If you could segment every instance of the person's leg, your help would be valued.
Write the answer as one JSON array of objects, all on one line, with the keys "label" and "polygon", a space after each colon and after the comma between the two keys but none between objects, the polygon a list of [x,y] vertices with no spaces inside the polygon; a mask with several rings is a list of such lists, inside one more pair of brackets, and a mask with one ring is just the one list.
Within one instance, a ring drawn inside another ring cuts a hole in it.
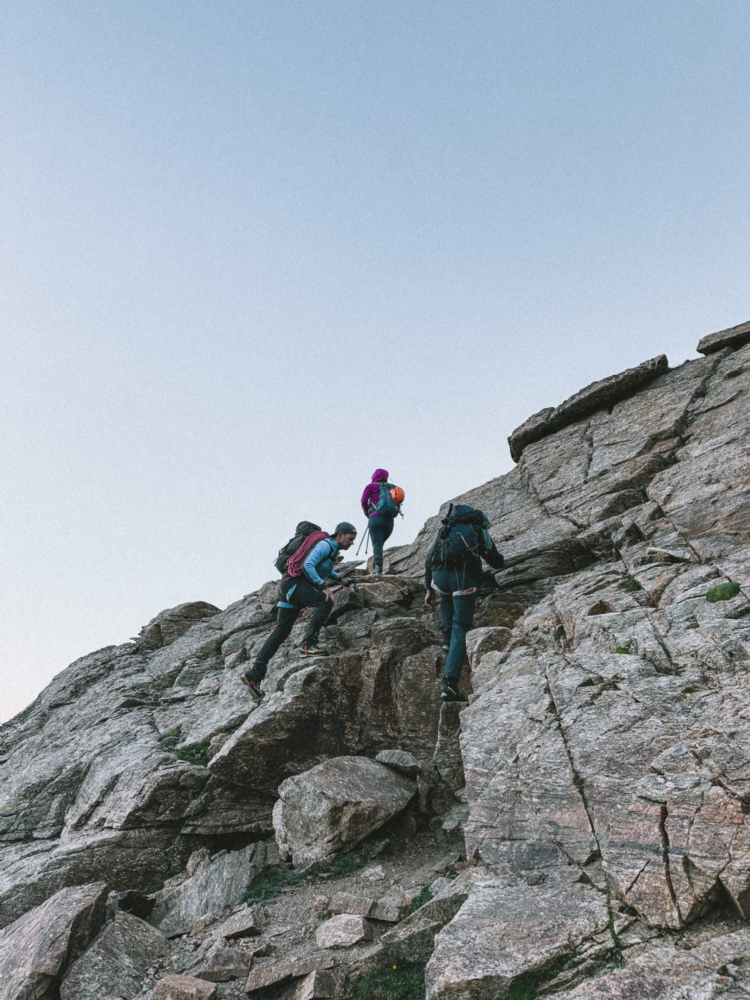
[{"label": "person's leg", "polygon": [[389,519],[384,518],[380,515],[374,515],[369,517],[368,522],[369,530],[373,548],[373,557],[372,574],[378,574],[382,572],[383,558],[383,551],[384,541],[386,537],[386,523]]},{"label": "person's leg", "polygon": [[442,650],[447,651],[450,646],[454,613],[454,609],[453,598],[451,594],[440,594],[440,611],[442,642]]},{"label": "person's leg", "polygon": [[454,588],[450,572],[445,570],[435,570],[433,574],[433,583],[439,594],[440,622],[442,637],[442,649],[447,652],[449,648],[451,635],[454,612],[452,592]]},{"label": "person's leg", "polygon": [[450,646],[445,665],[444,674],[445,678],[458,682],[466,655],[466,633],[472,627],[476,602],[476,593],[461,595],[453,595],[453,606],[454,610]]},{"label": "person's leg", "polygon": [[313,613],[310,620],[308,628],[303,640],[303,646],[311,646],[317,643],[320,630],[324,625],[333,607],[333,602],[321,591],[316,588],[304,578],[299,584],[294,594],[294,600],[304,606],[313,608]]},{"label": "person's leg", "polygon": [[279,607],[276,626],[265,641],[254,661],[252,668],[246,671],[244,676],[250,680],[260,683],[265,677],[270,660],[290,634],[301,609],[297,607]]}]

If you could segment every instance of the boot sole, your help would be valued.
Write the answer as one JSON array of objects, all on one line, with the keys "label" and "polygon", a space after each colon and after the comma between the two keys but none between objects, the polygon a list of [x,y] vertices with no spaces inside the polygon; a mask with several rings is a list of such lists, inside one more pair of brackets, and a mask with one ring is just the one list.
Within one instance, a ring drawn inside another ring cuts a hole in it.
[{"label": "boot sole", "polygon": [[246,679],[244,673],[241,677],[242,681],[249,690],[251,695],[258,705],[259,705],[266,694],[262,691],[258,691],[252,683]]}]

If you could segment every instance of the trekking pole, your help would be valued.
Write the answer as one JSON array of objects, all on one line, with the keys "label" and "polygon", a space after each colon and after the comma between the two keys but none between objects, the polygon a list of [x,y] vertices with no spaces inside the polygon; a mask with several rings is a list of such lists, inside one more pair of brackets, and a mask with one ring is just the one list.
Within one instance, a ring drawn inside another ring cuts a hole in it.
[{"label": "trekking pole", "polygon": [[[369,545],[369,522],[366,530],[361,540],[357,550],[356,555],[360,555],[359,554],[361,547],[363,541],[368,540]],[[365,555],[368,549],[366,544]]]}]

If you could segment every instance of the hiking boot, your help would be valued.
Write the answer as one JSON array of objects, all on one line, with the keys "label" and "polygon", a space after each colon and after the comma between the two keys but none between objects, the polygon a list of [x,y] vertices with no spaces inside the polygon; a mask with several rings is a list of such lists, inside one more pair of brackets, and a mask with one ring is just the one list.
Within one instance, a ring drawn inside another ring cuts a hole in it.
[{"label": "hiking boot", "polygon": [[382,575],[382,566],[376,566],[374,565],[371,570],[370,575]]},{"label": "hiking boot", "polygon": [[241,679],[245,685],[249,688],[251,695],[257,704],[259,705],[265,695],[265,692],[261,690],[260,682],[250,677],[245,673],[242,673]]},{"label": "hiking boot", "polygon": [[444,677],[442,686],[441,697],[443,701],[466,703],[468,700],[460,691],[458,687],[458,680],[454,678]]},{"label": "hiking boot", "polygon": [[308,641],[303,643],[301,654],[302,658],[314,656],[325,656],[329,655],[328,650],[320,647],[316,641]]}]

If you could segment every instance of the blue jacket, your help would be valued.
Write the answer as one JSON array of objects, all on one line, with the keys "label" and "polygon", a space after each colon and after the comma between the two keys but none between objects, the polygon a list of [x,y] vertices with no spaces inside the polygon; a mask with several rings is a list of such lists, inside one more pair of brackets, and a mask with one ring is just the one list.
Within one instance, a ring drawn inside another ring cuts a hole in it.
[{"label": "blue jacket", "polygon": [[320,588],[324,587],[326,578],[330,576],[335,580],[341,580],[340,575],[332,568],[339,549],[338,543],[331,538],[323,539],[314,546],[303,563],[303,572],[312,584]]}]

